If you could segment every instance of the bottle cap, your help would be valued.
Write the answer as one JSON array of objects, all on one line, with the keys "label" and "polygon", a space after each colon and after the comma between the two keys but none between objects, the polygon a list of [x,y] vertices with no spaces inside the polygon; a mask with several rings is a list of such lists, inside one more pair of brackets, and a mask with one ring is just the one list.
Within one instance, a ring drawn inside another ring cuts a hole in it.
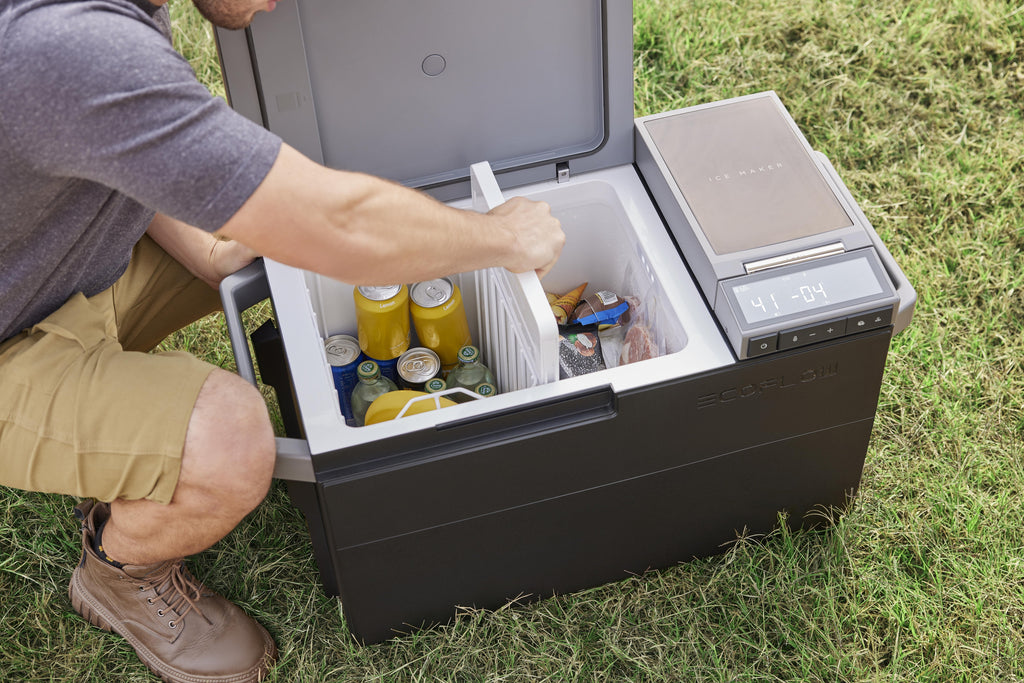
[{"label": "bottle cap", "polygon": [[425,383],[424,388],[427,393],[437,393],[446,390],[447,386],[445,381],[440,378],[434,378],[429,380]]},{"label": "bottle cap", "polygon": [[479,360],[480,353],[476,346],[471,345],[467,345],[460,348],[458,355],[459,360],[463,362],[471,362]]},{"label": "bottle cap", "polygon": [[369,360],[361,362],[357,369],[357,376],[361,379],[375,379],[380,377],[380,370],[378,365],[375,361]]}]

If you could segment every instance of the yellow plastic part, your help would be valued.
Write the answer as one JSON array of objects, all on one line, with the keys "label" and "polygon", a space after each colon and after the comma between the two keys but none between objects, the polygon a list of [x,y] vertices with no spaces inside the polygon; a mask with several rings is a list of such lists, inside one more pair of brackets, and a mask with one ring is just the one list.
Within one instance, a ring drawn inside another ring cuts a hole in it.
[{"label": "yellow plastic part", "polygon": [[[408,390],[400,390],[386,393],[374,400],[367,410],[364,423],[368,425],[389,420],[395,419],[409,401],[415,398],[425,396],[432,396],[424,392]],[[413,402],[403,416],[421,413],[433,410],[437,407],[433,398]],[[455,402],[442,396],[437,398],[440,403],[440,407],[456,406]]]}]

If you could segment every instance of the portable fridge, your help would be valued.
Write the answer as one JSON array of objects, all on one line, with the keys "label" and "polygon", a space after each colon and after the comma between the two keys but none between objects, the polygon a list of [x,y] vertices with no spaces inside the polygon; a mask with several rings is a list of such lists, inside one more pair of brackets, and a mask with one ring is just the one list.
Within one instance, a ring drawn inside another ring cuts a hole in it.
[{"label": "portable fridge", "polygon": [[[333,167],[374,173],[422,190],[456,207],[487,211],[514,194],[547,201],[568,235],[562,258],[545,280],[497,269],[451,275],[464,297],[473,337],[498,379],[499,395],[363,427],[346,425],[323,346],[332,334],[356,334],[352,286],[266,259],[225,280],[221,293],[240,374],[255,382],[253,363],[241,321],[242,311],[270,297],[275,317],[251,337],[263,379],[277,389],[288,436],[278,439],[278,475],[306,518],[324,589],[340,596],[350,632],[366,644],[452,618],[462,607],[491,608],[512,600],[574,591],[724,550],[739,533],[768,533],[784,513],[791,525],[813,525],[846,508],[859,485],[891,336],[909,323],[917,295],[825,157],[812,150],[774,92],[760,93],[633,120],[632,5],[625,0],[497,3],[297,0],[258,16],[246,32],[217,31],[230,104],[310,157]],[[602,289],[633,297],[656,342],[658,357],[561,379],[558,331],[544,291],[562,293],[586,281],[590,295]]]}]

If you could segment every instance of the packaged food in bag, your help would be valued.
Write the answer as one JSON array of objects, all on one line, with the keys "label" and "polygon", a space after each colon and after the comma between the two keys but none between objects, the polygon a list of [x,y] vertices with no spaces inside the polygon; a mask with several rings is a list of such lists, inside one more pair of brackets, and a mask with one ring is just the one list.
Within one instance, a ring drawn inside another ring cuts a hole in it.
[{"label": "packaged food in bag", "polygon": [[582,325],[597,324],[601,330],[628,322],[630,318],[630,310],[629,297],[620,296],[614,292],[607,290],[600,290],[585,298],[576,308],[571,318],[571,322]]},{"label": "packaged food in bag", "polygon": [[619,360],[620,364],[627,364],[661,356],[664,352],[663,343],[660,338],[655,325],[648,314],[648,307],[638,299],[634,299],[631,308],[631,317],[629,323],[623,326],[624,334]]},{"label": "packaged food in bag", "polygon": [[564,379],[578,376],[606,369],[601,349],[601,344],[598,330],[596,325],[581,326],[576,325],[559,328],[559,358],[560,376]]}]

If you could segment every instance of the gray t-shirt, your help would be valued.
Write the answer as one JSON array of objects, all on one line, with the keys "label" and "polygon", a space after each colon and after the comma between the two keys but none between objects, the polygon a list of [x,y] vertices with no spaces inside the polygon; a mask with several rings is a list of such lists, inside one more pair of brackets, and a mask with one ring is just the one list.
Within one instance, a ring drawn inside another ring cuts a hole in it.
[{"label": "gray t-shirt", "polygon": [[219,229],[244,203],[267,174],[279,150],[281,139],[232,111],[220,98],[213,97],[197,80],[188,63],[172,49],[165,7],[159,10],[144,0],[0,0],[0,341],[54,312],[76,291],[91,296],[109,287],[125,270],[133,246],[143,234],[156,210],[208,231]]}]

